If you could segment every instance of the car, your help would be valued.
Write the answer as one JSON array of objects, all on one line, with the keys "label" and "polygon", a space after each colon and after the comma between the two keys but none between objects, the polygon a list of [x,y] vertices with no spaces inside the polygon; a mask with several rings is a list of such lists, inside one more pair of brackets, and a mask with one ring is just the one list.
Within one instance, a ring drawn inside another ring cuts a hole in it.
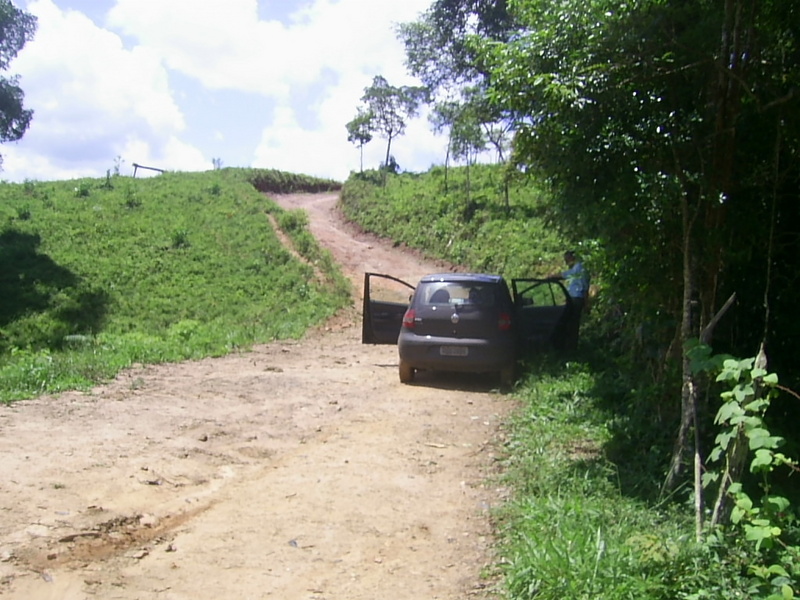
[{"label": "car", "polygon": [[365,273],[362,319],[362,342],[368,344],[397,344],[399,357],[399,378],[402,383],[412,383],[419,370],[489,373],[496,373],[503,387],[513,384],[517,360],[526,353],[551,349],[566,349],[574,343],[565,337],[570,320],[579,317],[563,284],[556,279],[513,279],[510,288],[501,275],[482,273],[436,273],[423,276],[415,286],[388,274]]}]

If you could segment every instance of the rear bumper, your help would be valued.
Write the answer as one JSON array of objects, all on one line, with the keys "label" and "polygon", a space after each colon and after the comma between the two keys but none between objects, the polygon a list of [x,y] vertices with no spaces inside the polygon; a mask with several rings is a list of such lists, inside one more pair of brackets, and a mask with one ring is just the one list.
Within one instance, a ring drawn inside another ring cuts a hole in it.
[{"label": "rear bumper", "polygon": [[[495,372],[513,365],[516,357],[514,338],[494,340],[476,339],[440,338],[429,336],[417,336],[403,331],[398,340],[398,348],[400,359],[408,365],[417,369],[468,372]],[[442,354],[442,347],[446,350],[466,352],[465,356],[457,356]]]}]

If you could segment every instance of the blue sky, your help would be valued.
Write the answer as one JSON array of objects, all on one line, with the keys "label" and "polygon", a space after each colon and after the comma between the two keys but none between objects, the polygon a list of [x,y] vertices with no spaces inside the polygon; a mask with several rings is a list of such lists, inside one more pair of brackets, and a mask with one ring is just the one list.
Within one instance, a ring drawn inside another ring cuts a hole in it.
[{"label": "blue sky", "polygon": [[[342,180],[359,167],[359,150],[347,141],[346,123],[354,117],[364,90],[379,73],[393,85],[415,85],[405,70],[403,50],[392,29],[396,23],[415,20],[430,4],[430,0],[16,0],[17,5],[38,17],[38,33],[12,63],[7,75],[19,75],[27,106],[35,111],[31,126],[22,141],[2,145],[3,181],[54,180],[103,176],[121,160],[121,174],[131,174],[133,162],[169,170],[194,171],[212,169],[212,159],[222,159],[223,166],[264,167]],[[393,154],[403,170],[423,171],[444,161],[446,140],[433,135],[424,116],[411,122],[405,135],[393,143]],[[365,147],[364,167],[378,166],[385,151],[385,142],[377,138]]]}]

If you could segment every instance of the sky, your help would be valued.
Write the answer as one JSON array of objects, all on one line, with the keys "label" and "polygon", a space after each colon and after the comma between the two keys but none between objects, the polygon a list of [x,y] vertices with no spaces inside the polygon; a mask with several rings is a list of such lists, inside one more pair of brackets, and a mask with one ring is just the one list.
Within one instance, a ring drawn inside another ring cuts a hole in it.
[{"label": "sky", "polygon": [[[35,110],[31,126],[21,141],[0,145],[3,161],[0,179],[13,182],[62,180],[104,176],[109,171],[131,176],[134,163],[172,171],[201,171],[213,168],[215,158],[225,167],[259,167],[342,180],[360,168],[360,151],[347,140],[346,123],[354,118],[365,89],[376,75],[383,75],[392,86],[419,85],[405,70],[403,48],[393,29],[397,23],[415,21],[432,0],[14,0],[17,6],[39,18],[37,31],[3,75],[19,75],[26,107]],[[422,171],[444,162],[446,139],[432,133],[424,114],[410,122],[405,134],[392,143],[392,154],[403,171]],[[377,168],[385,155],[386,141],[377,137],[364,147],[364,168]]]}]

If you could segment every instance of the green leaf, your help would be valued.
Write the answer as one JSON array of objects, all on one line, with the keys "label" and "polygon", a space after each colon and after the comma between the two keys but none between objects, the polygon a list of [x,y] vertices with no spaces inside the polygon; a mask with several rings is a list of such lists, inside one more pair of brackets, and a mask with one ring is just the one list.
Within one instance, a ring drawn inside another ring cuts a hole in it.
[{"label": "green leaf", "polygon": [[752,461],[750,467],[750,471],[754,473],[763,470],[768,470],[772,463],[773,454],[771,450],[765,449],[760,449],[756,451],[756,456]]},{"label": "green leaf", "polygon": [[789,575],[782,565],[778,564],[774,564],[769,566],[767,570],[769,574],[774,575],[785,577],[788,577]]},{"label": "green leaf", "polygon": [[715,422],[722,423],[729,421],[735,416],[740,416],[744,414],[744,412],[740,405],[734,402],[727,402],[722,405],[718,411]]},{"label": "green leaf", "polygon": [[737,426],[743,424],[750,427],[758,426],[761,422],[759,418],[748,417],[744,412],[740,415],[734,416],[730,421],[730,425]]},{"label": "green leaf", "polygon": [[796,467],[796,461],[787,457],[782,453],[774,453],[773,458],[773,463],[776,465],[784,465],[792,467]]},{"label": "green leaf", "polygon": [[712,355],[712,348],[706,344],[699,344],[696,339],[689,342],[690,343],[698,343],[689,349],[686,354],[690,361],[690,368],[693,374],[697,374],[703,372],[712,370],[715,366],[711,359]]},{"label": "green leaf", "polygon": [[756,543],[756,548],[759,549],[766,542],[770,542],[775,538],[779,536],[781,532],[780,528],[761,525],[749,525],[745,524],[745,538],[749,541]]},{"label": "green leaf", "polygon": [[772,538],[772,527],[765,527],[761,525],[744,525],[745,539],[751,542],[757,542],[759,543]]},{"label": "green leaf", "polygon": [[737,362],[737,368],[741,371],[748,371],[752,369],[755,360],[752,356],[751,358],[746,358],[741,360]]},{"label": "green leaf", "polygon": [[767,506],[771,511],[775,513],[779,513],[788,510],[791,504],[787,498],[780,496],[766,496],[763,501],[763,505]]},{"label": "green leaf", "polygon": [[747,432],[749,443],[749,448],[752,450],[756,450],[762,448],[768,448],[773,449],[778,447],[782,443],[782,438],[778,436],[772,436],[768,430],[761,428],[757,428]]},{"label": "green leaf", "polygon": [[[731,439],[735,437],[735,430],[727,430],[722,432],[717,435],[715,441],[718,447],[714,450],[727,450]],[[712,451],[712,455],[715,453]],[[718,453],[716,457],[718,458]]]},{"label": "green leaf", "polygon": [[744,510],[748,511],[748,512],[752,510],[753,506],[752,499],[751,501],[750,497],[743,493],[739,493],[736,498],[736,505]]},{"label": "green leaf", "polygon": [[741,384],[737,386],[733,390],[735,398],[742,404],[745,400],[754,395],[754,390],[753,385],[748,383],[749,384]]},{"label": "green leaf", "polygon": [[769,400],[765,398],[758,398],[745,405],[745,410],[749,412],[759,413],[763,413],[769,406]]}]

